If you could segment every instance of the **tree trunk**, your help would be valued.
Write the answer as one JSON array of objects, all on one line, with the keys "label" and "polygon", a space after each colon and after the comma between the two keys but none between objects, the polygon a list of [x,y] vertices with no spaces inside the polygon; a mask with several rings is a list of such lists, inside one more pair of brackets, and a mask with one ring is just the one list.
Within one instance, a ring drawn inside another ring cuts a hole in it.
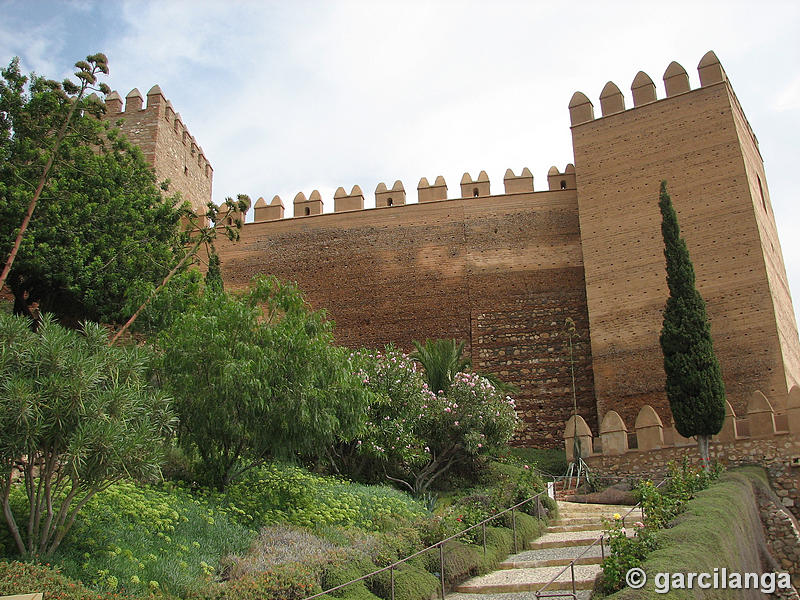
[{"label": "tree trunk", "polygon": [[697,435],[698,447],[700,453],[701,459],[701,465],[705,471],[710,471],[709,446],[712,435]]}]

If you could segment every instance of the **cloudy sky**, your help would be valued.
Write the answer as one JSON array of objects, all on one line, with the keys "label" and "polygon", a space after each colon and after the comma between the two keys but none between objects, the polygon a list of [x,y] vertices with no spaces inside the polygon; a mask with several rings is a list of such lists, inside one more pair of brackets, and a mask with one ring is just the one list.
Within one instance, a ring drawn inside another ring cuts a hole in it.
[{"label": "cloudy sky", "polygon": [[583,90],[599,110],[599,93],[609,79],[619,85],[631,107],[630,84],[639,69],[650,74],[663,98],[662,74],[672,59],[688,70],[692,87],[699,86],[696,65],[707,49],[717,52],[759,140],[796,306],[800,303],[800,208],[793,173],[800,161],[800,2],[687,2],[525,2],[305,1],[259,2],[32,0],[0,0],[0,62],[20,55],[24,69],[58,79],[70,74],[73,62],[99,50],[108,54],[111,72],[107,82],[124,96],[135,86],[144,93],[158,82],[214,166],[214,201],[243,192],[254,198],[281,195],[290,214],[293,195],[319,188],[330,212],[335,187],[361,185],[370,207],[377,183],[402,180],[413,203],[418,178],[445,175],[451,197],[458,197],[461,173],[487,170],[494,190],[500,192],[505,169],[531,168],[537,189],[545,189],[547,169],[573,162],[567,105],[574,90]]}]

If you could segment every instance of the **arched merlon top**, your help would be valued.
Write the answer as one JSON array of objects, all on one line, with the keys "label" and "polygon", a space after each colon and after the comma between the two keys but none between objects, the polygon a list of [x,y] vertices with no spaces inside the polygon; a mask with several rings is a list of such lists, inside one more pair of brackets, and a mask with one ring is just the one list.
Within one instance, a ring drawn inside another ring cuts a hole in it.
[{"label": "arched merlon top", "polygon": [[710,50],[702,58],[698,65],[698,70],[701,86],[706,86],[725,81],[727,77],[721,64],[714,52]]},{"label": "arched merlon top", "polygon": [[635,429],[637,430],[649,427],[663,427],[662,421],[652,406],[648,405],[644,405],[639,412],[635,421]]},{"label": "arched merlon top", "polygon": [[378,184],[375,192],[376,208],[394,206],[405,205],[406,201],[406,193],[403,185],[400,180],[396,180],[390,191],[387,187],[386,184],[382,182]]},{"label": "arched merlon top", "polygon": [[631,88],[634,107],[640,106],[657,100],[656,89],[654,82],[645,72],[639,70],[632,83]]},{"label": "arched merlon top", "polygon": [[574,415],[567,421],[565,429],[564,438],[570,438],[575,437],[576,424],[577,422],[577,435],[580,437],[587,436],[591,437],[591,431],[588,425],[581,415]]},{"label": "arched merlon top", "polygon": [[475,181],[473,181],[469,173],[465,172],[462,177],[460,184],[462,194],[461,198],[480,197],[490,196],[490,183],[488,175],[485,170],[482,170]]},{"label": "arched merlon top", "polygon": [[574,93],[569,104],[569,108],[571,125],[574,126],[594,119],[594,110],[591,102],[586,95],[579,91]]},{"label": "arched merlon top", "polygon": [[138,88],[134,88],[126,95],[125,110],[126,113],[142,110],[144,98]]},{"label": "arched merlon top", "polygon": [[534,190],[533,176],[530,170],[526,167],[524,167],[519,177],[515,175],[512,169],[507,169],[504,176],[504,186],[506,194],[533,192]]},{"label": "arched merlon top", "polygon": [[364,209],[364,198],[362,190],[358,185],[354,185],[351,190],[350,194],[346,193],[343,187],[338,187],[334,195],[334,212],[344,212]]},{"label": "arched merlon top", "polygon": [[621,431],[623,432],[627,432],[627,428],[620,415],[615,411],[612,410],[606,413],[600,426],[600,434],[612,433]]},{"label": "arched merlon top", "polygon": [[610,80],[604,87],[601,93],[600,99],[602,115],[605,116],[616,113],[621,112],[625,110],[625,104],[623,95],[619,88]]},{"label": "arched merlon top", "polygon": [[681,93],[690,91],[689,81],[687,72],[679,63],[672,61],[667,68],[663,77],[667,97],[671,97]]},{"label": "arched merlon top", "polygon": [[429,185],[427,178],[423,177],[421,178],[417,187],[418,193],[418,202],[426,202],[447,199],[447,185],[442,175],[437,176],[433,185]]},{"label": "arched merlon top", "polygon": [[[663,76],[667,98],[691,91],[688,74],[678,62],[673,61],[668,66]],[[709,50],[698,63],[698,70],[702,87],[726,81],[727,77],[721,64],[714,52]],[[651,78],[644,71],[639,71],[632,82],[631,88],[634,108],[657,101],[656,87]],[[595,119],[593,105],[586,95],[578,91],[574,93],[569,103],[571,125],[575,126]],[[608,82],[601,92],[600,100],[603,117],[625,111],[623,96],[614,82]]]},{"label": "arched merlon top", "polygon": [[552,191],[558,190],[577,189],[575,166],[569,162],[562,173],[555,165],[551,167],[548,172],[548,188]]}]

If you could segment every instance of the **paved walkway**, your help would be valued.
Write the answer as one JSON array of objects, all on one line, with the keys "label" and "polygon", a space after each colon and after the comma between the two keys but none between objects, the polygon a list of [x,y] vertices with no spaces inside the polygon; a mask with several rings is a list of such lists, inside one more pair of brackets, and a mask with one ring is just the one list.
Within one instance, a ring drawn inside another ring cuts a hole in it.
[{"label": "paved walkway", "polygon": [[[571,569],[563,568],[580,555],[574,567],[575,585],[579,600],[588,600],[595,578],[600,572],[602,550],[599,542],[594,543],[603,532],[603,519],[611,519],[615,513],[625,515],[632,507],[622,506],[559,502],[559,519],[549,526],[547,532],[531,544],[529,550],[511,556],[499,566],[497,571],[468,580],[457,587],[454,593],[447,595],[448,600],[535,600],[537,592],[563,570],[560,576],[546,590],[554,592],[572,590]],[[626,519],[626,524],[641,519],[640,509],[635,509]]]}]

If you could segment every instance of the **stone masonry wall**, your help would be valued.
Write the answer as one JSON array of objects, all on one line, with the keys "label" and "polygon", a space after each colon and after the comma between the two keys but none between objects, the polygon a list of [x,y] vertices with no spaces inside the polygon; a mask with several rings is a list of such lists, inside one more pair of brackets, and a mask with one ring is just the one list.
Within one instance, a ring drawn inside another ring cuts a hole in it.
[{"label": "stone masonry wall", "polygon": [[122,100],[115,91],[106,98],[106,111],[105,119],[114,122],[121,121],[120,129],[131,142],[139,146],[149,164],[154,167],[157,183],[169,180],[169,193],[179,192],[183,200],[187,200],[195,211],[201,211],[211,201],[213,170],[203,151],[183,123],[180,116],[166,99],[158,86],[154,86],[148,93],[146,107],[140,91],[133,89],[126,98],[124,112],[122,108]]},{"label": "stone masonry wall", "polygon": [[378,347],[390,342],[411,351],[413,339],[454,338],[466,341],[476,370],[494,373],[520,388],[516,403],[526,426],[516,439],[521,445],[560,446],[562,425],[571,412],[572,400],[569,353],[564,327],[567,316],[574,320],[579,334],[574,349],[578,403],[582,413],[595,414],[589,337],[575,189],[448,200],[245,224],[239,243],[218,242],[224,280],[229,288],[244,287],[255,274],[266,273],[297,282],[314,309],[326,309],[336,324],[337,341],[350,347]]}]

